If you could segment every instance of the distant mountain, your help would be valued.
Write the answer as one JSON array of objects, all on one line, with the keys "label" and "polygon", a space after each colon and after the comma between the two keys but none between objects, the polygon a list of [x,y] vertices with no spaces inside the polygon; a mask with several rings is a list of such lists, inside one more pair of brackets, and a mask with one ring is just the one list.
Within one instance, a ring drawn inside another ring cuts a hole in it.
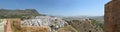
[{"label": "distant mountain", "polygon": [[70,19],[77,20],[88,19],[88,18],[97,20],[104,21],[104,16],[64,16],[66,17],[62,16],[55,16],[63,19]]},{"label": "distant mountain", "polygon": [[95,20],[101,23],[105,22],[104,21],[104,16],[96,16],[92,17],[88,17]]},{"label": "distant mountain", "polygon": [[96,16],[92,17],[88,17],[92,19],[104,21],[104,16]]},{"label": "distant mountain", "polygon": [[1,9],[0,10],[0,18],[4,18],[13,17],[14,18],[15,17],[28,16],[33,16],[40,15],[35,9],[31,9],[19,10],[20,9],[13,10]]}]

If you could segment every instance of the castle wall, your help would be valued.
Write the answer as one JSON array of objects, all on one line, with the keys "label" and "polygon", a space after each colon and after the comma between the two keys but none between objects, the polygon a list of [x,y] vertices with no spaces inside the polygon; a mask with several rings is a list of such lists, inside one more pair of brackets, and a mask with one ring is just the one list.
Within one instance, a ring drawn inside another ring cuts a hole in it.
[{"label": "castle wall", "polygon": [[110,2],[108,2],[105,6],[105,14],[104,18],[105,16],[104,21],[105,19],[104,26],[104,32],[120,32],[120,13],[119,15],[120,11],[120,1],[118,0],[114,0]]}]

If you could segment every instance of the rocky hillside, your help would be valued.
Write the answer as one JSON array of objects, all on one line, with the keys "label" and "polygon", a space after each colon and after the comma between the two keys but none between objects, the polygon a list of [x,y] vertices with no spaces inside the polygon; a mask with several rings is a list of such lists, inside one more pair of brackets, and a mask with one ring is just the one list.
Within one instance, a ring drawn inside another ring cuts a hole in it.
[{"label": "rocky hillside", "polygon": [[73,16],[69,17],[59,17],[67,21],[69,25],[73,26],[73,29],[74,27],[76,31],[77,30],[79,32],[103,32],[104,19],[104,16]]},{"label": "rocky hillside", "polygon": [[81,20],[72,20],[67,22],[72,26],[79,32],[103,32],[103,29],[101,24],[96,22],[95,20],[89,19],[85,19]]},{"label": "rocky hillside", "polygon": [[0,10],[0,18],[6,18],[10,17],[11,18],[24,16],[30,16],[35,15],[39,15],[39,14],[35,9],[31,9],[19,10],[20,9],[13,10],[1,9]]}]

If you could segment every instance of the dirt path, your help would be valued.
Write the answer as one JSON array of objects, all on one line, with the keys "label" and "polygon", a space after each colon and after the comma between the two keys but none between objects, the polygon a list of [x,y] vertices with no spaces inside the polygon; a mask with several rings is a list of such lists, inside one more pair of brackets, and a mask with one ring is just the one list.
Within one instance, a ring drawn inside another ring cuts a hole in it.
[{"label": "dirt path", "polygon": [[6,32],[12,32],[11,23],[10,24],[10,19],[7,19],[6,28]]}]

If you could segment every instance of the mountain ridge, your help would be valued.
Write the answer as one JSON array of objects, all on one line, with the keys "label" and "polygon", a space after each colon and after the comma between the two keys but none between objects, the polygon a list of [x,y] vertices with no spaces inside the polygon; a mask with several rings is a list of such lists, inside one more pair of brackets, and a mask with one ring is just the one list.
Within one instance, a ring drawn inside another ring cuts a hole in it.
[{"label": "mountain ridge", "polygon": [[36,11],[38,10],[32,9],[31,9],[20,10],[20,9],[13,10],[1,9],[0,9],[0,17],[5,18],[13,17],[17,17],[28,16],[34,16],[41,15]]}]

